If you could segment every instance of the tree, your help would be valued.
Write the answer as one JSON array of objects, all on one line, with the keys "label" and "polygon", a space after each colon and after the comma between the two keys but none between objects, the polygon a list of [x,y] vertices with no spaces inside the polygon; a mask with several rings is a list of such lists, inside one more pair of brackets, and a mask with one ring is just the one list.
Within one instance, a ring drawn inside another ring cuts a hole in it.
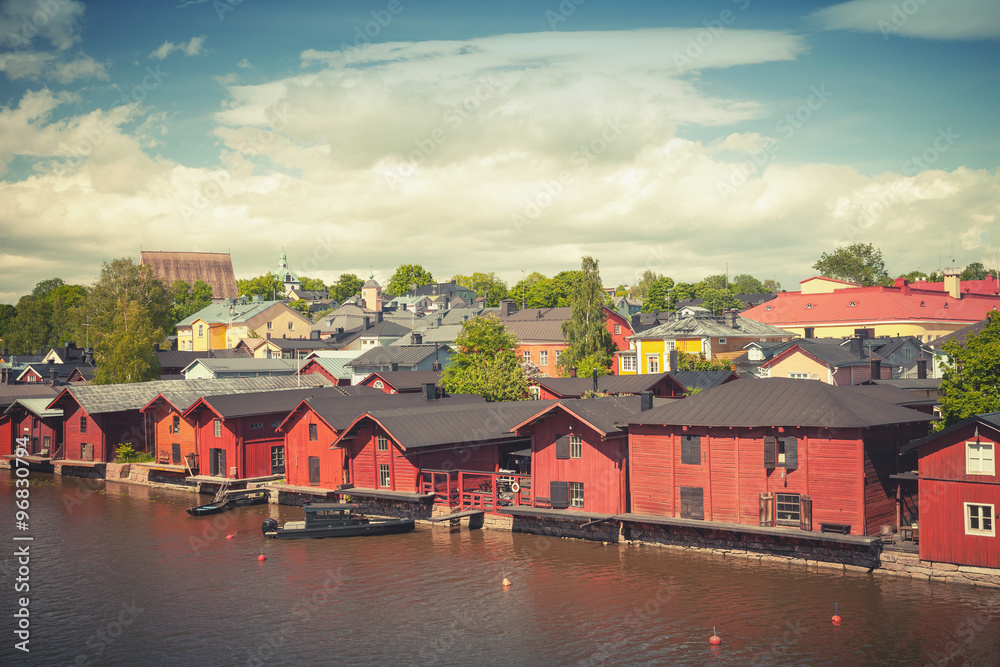
[{"label": "tree", "polygon": [[[560,272],[553,277],[554,286],[557,292],[556,304],[551,307],[566,307],[571,305],[571,296],[576,285],[585,278],[582,272],[578,270],[569,270]],[[598,282],[598,287],[603,295],[603,285]]]},{"label": "tree", "polygon": [[948,341],[942,348],[948,360],[943,364],[941,412],[943,419],[938,428],[945,428],[973,415],[991,412],[1000,410],[1000,312],[990,311],[983,327],[978,333],[967,336],[963,346],[955,339]]},{"label": "tree", "polygon": [[416,287],[434,283],[433,276],[420,265],[410,264],[398,266],[385,290],[395,296],[400,296],[410,291]]},{"label": "tree", "polygon": [[547,279],[544,275],[538,272],[532,272],[512,287],[509,291],[509,295],[519,307],[527,308],[528,292],[539,282]]},{"label": "tree", "polygon": [[52,309],[45,297],[31,294],[21,297],[16,308],[16,315],[10,323],[8,332],[5,338],[5,344],[11,354],[35,354],[55,344],[51,326],[52,314]]},{"label": "tree", "polygon": [[768,279],[763,281],[762,286],[766,293],[776,293],[781,291],[781,287],[780,282],[772,279]]},{"label": "tree", "polygon": [[641,280],[635,285],[630,288],[629,295],[634,298],[645,299],[649,289],[652,285],[660,276],[656,273],[646,268],[643,273]]},{"label": "tree", "polygon": [[975,262],[968,264],[959,277],[961,281],[976,280],[983,280],[990,276],[995,278],[997,274],[995,270],[987,270],[985,266],[980,262]]},{"label": "tree", "polygon": [[485,307],[497,307],[501,300],[508,298],[509,293],[506,283],[493,272],[488,273],[476,272],[470,276],[456,275],[451,278],[459,285],[474,290],[479,297],[487,297]]},{"label": "tree", "polygon": [[762,294],[768,292],[763,283],[751,275],[747,274],[739,274],[732,279],[731,284],[731,289],[734,294]]},{"label": "tree", "polygon": [[54,278],[48,279],[38,282],[32,292],[32,296],[45,296],[55,289],[65,284],[61,278],[56,277]]},{"label": "tree", "polygon": [[81,285],[63,283],[45,293],[44,297],[51,308],[50,320],[51,326],[51,335],[54,345],[60,345],[75,339],[79,332],[80,314],[80,308],[85,301],[87,294],[86,288]]},{"label": "tree", "polygon": [[488,401],[523,400],[528,397],[528,379],[516,353],[517,339],[496,317],[476,317],[462,323],[462,331],[455,340],[459,351],[452,356],[442,372],[441,385],[448,393],[478,394]]},{"label": "tree", "polygon": [[17,314],[17,310],[15,306],[8,304],[0,304],[0,338],[5,340]]},{"label": "tree", "polygon": [[709,289],[701,291],[700,298],[704,299],[702,306],[712,312],[717,314],[727,309],[742,309],[742,304],[731,292],[717,289]]},{"label": "tree", "polygon": [[168,290],[173,303],[173,319],[175,323],[182,321],[211,304],[212,292],[211,286],[201,280],[197,280],[193,287],[181,279],[173,283]]},{"label": "tree", "polygon": [[732,363],[723,359],[707,360],[703,353],[694,354],[678,352],[678,370],[714,371],[719,370],[732,371],[733,367]]},{"label": "tree", "polygon": [[302,290],[313,291],[327,291],[328,289],[323,280],[300,276],[299,279],[300,283],[300,287]]},{"label": "tree", "polygon": [[704,298],[703,293],[712,290],[725,291],[729,289],[729,284],[727,278],[724,274],[715,274],[703,278],[700,282],[695,285],[695,293],[697,298]]},{"label": "tree", "polygon": [[690,283],[677,283],[671,291],[668,305],[670,310],[675,309],[678,301],[696,298],[695,285]]},{"label": "tree", "polygon": [[562,324],[562,332],[567,343],[567,348],[558,359],[557,366],[567,375],[570,368],[580,368],[584,361],[591,368],[598,367],[607,370],[612,362],[612,355],[617,349],[607,326],[603,310],[605,297],[599,271],[599,262],[589,256],[582,258],[581,278],[573,285],[569,301],[571,310],[571,318]]},{"label": "tree", "polygon": [[330,286],[330,298],[334,299],[341,303],[354,296],[359,295],[364,284],[364,281],[354,274],[347,273],[339,276],[337,282]]},{"label": "tree", "polygon": [[309,305],[306,301],[302,299],[298,299],[289,303],[289,307],[294,309],[304,316],[309,316]]},{"label": "tree", "polygon": [[265,300],[275,300],[284,295],[284,283],[271,273],[266,274],[250,279],[241,279],[237,281],[238,290],[240,295],[249,297],[260,296]]},{"label": "tree", "polygon": [[823,276],[858,283],[865,286],[879,285],[889,280],[886,270],[881,250],[875,248],[872,244],[855,243],[846,247],[837,249],[832,253],[823,253],[820,258],[813,266]]},{"label": "tree", "polygon": [[672,279],[665,276],[661,276],[655,280],[649,288],[643,301],[641,312],[648,313],[654,313],[668,310],[668,301],[671,289],[675,286]]},{"label": "tree", "polygon": [[137,265],[129,257],[103,263],[100,276],[90,290],[83,308],[91,326],[91,334],[97,366],[94,382],[98,384],[145,381],[158,378],[161,368],[152,345],[163,340],[173,325],[173,305],[168,291],[147,265]]}]

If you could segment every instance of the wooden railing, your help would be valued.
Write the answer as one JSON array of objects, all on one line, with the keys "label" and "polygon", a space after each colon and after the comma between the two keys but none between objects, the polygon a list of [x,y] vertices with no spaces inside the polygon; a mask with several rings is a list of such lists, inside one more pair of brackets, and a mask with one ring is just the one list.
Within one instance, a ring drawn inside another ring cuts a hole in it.
[{"label": "wooden railing", "polygon": [[435,493],[435,503],[462,510],[481,509],[486,512],[495,513],[502,507],[521,505],[531,506],[534,501],[530,475],[523,475],[507,473],[457,470],[448,471],[434,470],[422,470],[419,477],[419,489],[421,493]]}]

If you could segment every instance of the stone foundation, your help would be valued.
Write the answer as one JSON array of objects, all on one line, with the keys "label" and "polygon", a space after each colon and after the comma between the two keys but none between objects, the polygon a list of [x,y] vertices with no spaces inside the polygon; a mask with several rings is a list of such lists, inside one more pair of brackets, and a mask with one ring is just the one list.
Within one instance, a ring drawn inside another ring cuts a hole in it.
[{"label": "stone foundation", "polygon": [[1000,588],[1000,569],[978,567],[920,560],[918,554],[901,552],[887,551],[882,554],[881,566],[876,572],[880,574],[907,577],[924,581],[937,581],[947,583],[958,583]]},{"label": "stone foundation", "polygon": [[583,526],[587,522],[562,520],[553,518],[521,516],[511,516],[513,532],[518,532],[556,537],[563,537],[581,539],[591,541],[618,543],[619,539],[619,524],[614,521],[609,521]]},{"label": "stone foundation", "polygon": [[358,494],[352,496],[348,489],[340,497],[340,502],[350,502],[356,504],[364,514],[389,518],[411,518],[417,520],[429,519],[432,515],[433,499],[429,497],[425,500],[415,501],[396,499],[375,498]]}]

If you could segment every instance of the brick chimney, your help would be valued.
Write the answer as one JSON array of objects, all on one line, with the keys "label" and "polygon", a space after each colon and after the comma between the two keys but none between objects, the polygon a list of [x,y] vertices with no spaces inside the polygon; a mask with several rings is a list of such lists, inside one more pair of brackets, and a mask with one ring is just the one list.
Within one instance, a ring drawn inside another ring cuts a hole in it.
[{"label": "brick chimney", "polygon": [[870,361],[870,379],[876,380],[881,378],[881,363],[880,359],[872,358]]},{"label": "brick chimney", "polygon": [[928,360],[924,358],[919,358],[917,361],[917,379],[927,379],[927,368]]},{"label": "brick chimney", "polygon": [[640,392],[640,411],[643,412],[648,410],[653,407],[653,399],[654,395],[653,392],[647,392]]},{"label": "brick chimney", "polygon": [[515,312],[514,300],[506,299],[505,300],[501,300],[499,304],[500,308],[500,313],[501,317],[507,317]]},{"label": "brick chimney", "polygon": [[960,272],[956,269],[952,267],[944,269],[944,287],[951,297],[955,299],[961,299],[961,291]]},{"label": "brick chimney", "polygon": [[667,372],[672,373],[678,371],[678,350],[669,350],[668,361],[668,368]]}]

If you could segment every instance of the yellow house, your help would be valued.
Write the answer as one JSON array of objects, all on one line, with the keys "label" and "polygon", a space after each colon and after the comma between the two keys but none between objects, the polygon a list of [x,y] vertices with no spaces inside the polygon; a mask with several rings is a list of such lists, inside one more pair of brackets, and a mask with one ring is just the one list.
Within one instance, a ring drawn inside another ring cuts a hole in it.
[{"label": "yellow house", "polygon": [[309,338],[312,324],[310,320],[281,301],[263,301],[259,297],[251,301],[246,296],[213,304],[177,323],[178,350],[203,351],[218,349],[232,349],[243,339],[254,334],[264,339],[279,338]]}]

